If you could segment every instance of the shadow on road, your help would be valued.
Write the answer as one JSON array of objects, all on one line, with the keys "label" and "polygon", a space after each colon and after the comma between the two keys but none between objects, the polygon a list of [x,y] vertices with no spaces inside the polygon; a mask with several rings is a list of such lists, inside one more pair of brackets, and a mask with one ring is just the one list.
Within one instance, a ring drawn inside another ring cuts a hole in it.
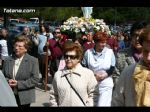
[{"label": "shadow on road", "polygon": [[[45,90],[45,80],[40,82],[35,86],[40,89]],[[48,77],[47,86],[47,90],[50,90],[52,82],[52,76],[50,74]],[[40,80],[41,80],[41,79],[40,78]]]},{"label": "shadow on road", "polygon": [[48,103],[43,103],[44,108],[45,107],[49,107],[49,103],[47,102]]}]

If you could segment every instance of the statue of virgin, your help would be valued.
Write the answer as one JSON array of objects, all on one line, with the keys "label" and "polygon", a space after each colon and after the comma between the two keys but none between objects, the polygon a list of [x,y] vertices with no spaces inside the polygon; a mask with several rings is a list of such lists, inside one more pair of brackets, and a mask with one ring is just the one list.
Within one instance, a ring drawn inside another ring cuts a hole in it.
[{"label": "statue of virgin", "polygon": [[93,11],[93,7],[81,7],[83,14],[83,16],[87,19],[91,18],[91,15]]}]

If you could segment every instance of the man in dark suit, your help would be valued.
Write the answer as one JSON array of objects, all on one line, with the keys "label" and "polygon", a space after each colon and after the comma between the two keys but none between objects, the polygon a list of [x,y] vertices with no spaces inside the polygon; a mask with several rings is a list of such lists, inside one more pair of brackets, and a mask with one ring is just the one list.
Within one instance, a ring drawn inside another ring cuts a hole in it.
[{"label": "man in dark suit", "polygon": [[4,74],[8,82],[8,83],[13,90],[15,95],[18,106],[25,107],[29,107],[31,103],[35,102],[35,87],[39,80],[39,68],[38,59],[34,57],[29,55],[27,52],[28,49],[30,44],[30,40],[25,35],[21,35],[15,39],[14,48],[14,54],[10,57],[4,61],[4,65],[3,66],[2,71]]}]

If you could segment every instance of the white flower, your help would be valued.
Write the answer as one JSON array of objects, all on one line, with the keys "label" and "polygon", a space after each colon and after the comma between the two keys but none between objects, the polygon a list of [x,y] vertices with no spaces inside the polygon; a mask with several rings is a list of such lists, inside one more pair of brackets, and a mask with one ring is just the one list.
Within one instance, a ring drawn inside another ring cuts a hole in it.
[{"label": "white flower", "polygon": [[74,32],[75,30],[75,33],[79,33],[80,31],[80,29],[79,28],[75,28]]},{"label": "white flower", "polygon": [[61,30],[63,31],[67,31],[65,30],[77,33],[80,32],[85,32],[85,33],[89,31],[91,29],[95,29],[93,30],[98,31],[107,32],[109,34],[110,31],[108,25],[107,26],[103,19],[85,19],[84,17],[78,18],[80,17],[70,17],[70,18],[66,20],[63,24],[62,26],[61,24]]},{"label": "white flower", "polygon": [[94,29],[95,27],[96,31],[99,31],[100,30],[100,26],[95,26]]},{"label": "white flower", "polygon": [[85,27],[81,27],[81,31],[84,32],[86,31],[86,28]]},{"label": "white flower", "polygon": [[66,31],[67,30],[70,30],[70,26],[65,26]]},{"label": "white flower", "polygon": [[61,25],[61,30],[64,30],[62,31],[66,30],[66,25]]}]

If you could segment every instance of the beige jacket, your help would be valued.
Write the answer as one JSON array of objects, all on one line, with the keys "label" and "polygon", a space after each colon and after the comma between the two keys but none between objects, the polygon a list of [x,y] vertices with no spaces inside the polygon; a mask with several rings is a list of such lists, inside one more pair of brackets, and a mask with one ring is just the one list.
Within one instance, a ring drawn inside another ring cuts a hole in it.
[{"label": "beige jacket", "polygon": [[75,88],[82,98],[83,100],[86,104],[86,106],[95,106],[97,102],[98,96],[98,84],[93,72],[91,70],[81,66],[81,64],[78,64],[72,73],[68,70],[66,68],[63,70],[58,71],[56,72],[53,80],[52,87],[50,91],[50,106],[84,106],[84,105],[72,88],[70,86],[65,77],[65,74],[68,74],[66,75],[72,84],[74,88]]}]

